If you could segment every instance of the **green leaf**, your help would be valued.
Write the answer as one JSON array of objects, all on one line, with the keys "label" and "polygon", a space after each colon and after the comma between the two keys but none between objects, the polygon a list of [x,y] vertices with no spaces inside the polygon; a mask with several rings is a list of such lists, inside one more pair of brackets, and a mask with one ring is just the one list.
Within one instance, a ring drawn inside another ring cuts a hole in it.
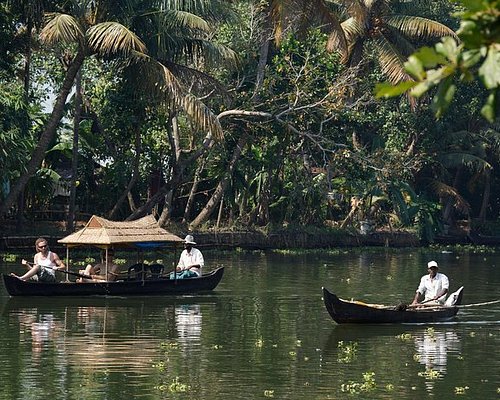
[{"label": "green leaf", "polygon": [[404,64],[405,70],[417,80],[421,80],[425,79],[425,72],[422,63],[419,58],[413,55],[412,54]]},{"label": "green leaf", "polygon": [[492,89],[496,88],[500,86],[500,52],[492,47],[489,48],[487,56],[485,60],[479,69],[479,75],[483,83],[487,89]]},{"label": "green leaf", "polygon": [[453,63],[456,64],[458,56],[460,52],[456,42],[450,37],[444,37],[442,41],[436,44],[435,48],[438,53],[444,56]]},{"label": "green leaf", "polygon": [[396,85],[392,85],[391,83],[386,82],[377,84],[375,88],[375,92],[376,98],[386,98],[395,97],[401,95],[417,85],[417,82],[411,81],[406,81],[400,83]]},{"label": "green leaf", "polygon": [[447,59],[440,54],[436,52],[434,48],[427,47],[423,47],[414,53],[414,54],[421,62],[425,68],[433,68],[438,65],[446,63]]},{"label": "green leaf", "polygon": [[491,123],[493,123],[495,119],[497,109],[496,111],[497,97],[496,92],[491,92],[493,93],[490,93],[485,104],[482,108],[481,110],[481,114]]},{"label": "green leaf", "polygon": [[434,111],[437,118],[441,118],[448,108],[453,98],[456,91],[456,87],[453,83],[453,77],[449,76],[441,82],[438,88],[438,91],[433,99],[432,105],[431,106]]}]

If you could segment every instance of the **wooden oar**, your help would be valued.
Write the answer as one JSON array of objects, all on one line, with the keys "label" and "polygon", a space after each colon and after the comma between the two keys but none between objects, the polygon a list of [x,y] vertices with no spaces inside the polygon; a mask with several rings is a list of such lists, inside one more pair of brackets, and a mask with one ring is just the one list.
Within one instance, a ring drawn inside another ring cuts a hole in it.
[{"label": "wooden oar", "polygon": [[[46,268],[57,272],[61,272],[66,274],[76,276],[82,278],[93,280],[93,278],[91,276],[74,272],[66,270],[62,270],[47,266],[43,266],[43,268]],[[32,267],[36,264],[27,261],[23,259],[21,263],[24,265],[28,265],[31,267]]]}]

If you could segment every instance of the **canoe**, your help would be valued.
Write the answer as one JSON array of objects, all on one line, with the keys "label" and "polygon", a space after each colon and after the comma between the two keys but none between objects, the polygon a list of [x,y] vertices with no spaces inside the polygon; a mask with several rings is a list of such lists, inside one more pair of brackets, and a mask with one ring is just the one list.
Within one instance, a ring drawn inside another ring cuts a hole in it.
[{"label": "canoe", "polygon": [[170,295],[190,294],[210,291],[216,288],[223,277],[224,267],[220,267],[215,270],[196,278],[178,279],[168,279],[167,277],[149,278],[140,280],[131,278],[110,282],[105,281],[101,282],[84,282],[80,283],[68,281],[54,283],[30,281],[23,281],[15,277],[3,273],[3,279],[6,289],[10,296],[92,296],[96,295],[113,296],[137,296]]},{"label": "canoe", "polygon": [[416,308],[387,306],[363,303],[364,302],[343,300],[323,287],[323,297],[324,303],[332,319],[339,324],[353,323],[360,324],[406,323],[422,323],[441,322],[448,321],[454,318],[458,312],[462,300],[463,290],[463,286],[460,289],[450,295],[445,305],[441,306],[424,306]]}]

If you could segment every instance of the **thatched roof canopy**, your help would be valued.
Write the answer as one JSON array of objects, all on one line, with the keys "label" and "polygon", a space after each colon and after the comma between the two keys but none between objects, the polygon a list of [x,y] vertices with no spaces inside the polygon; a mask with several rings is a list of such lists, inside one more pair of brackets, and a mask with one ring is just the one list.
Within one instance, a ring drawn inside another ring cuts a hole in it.
[{"label": "thatched roof canopy", "polygon": [[167,231],[159,226],[155,218],[151,214],[140,219],[133,221],[110,221],[104,218],[93,215],[84,228],[61,239],[57,242],[69,246],[92,245],[100,247],[132,246],[133,247],[158,247],[164,245],[184,242],[181,238]]}]

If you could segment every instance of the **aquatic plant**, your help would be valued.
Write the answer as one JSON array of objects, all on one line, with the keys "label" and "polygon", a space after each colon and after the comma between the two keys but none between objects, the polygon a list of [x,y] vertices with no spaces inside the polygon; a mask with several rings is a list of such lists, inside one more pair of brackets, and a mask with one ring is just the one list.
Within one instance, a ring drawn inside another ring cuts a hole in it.
[{"label": "aquatic plant", "polygon": [[2,257],[3,261],[7,263],[12,263],[16,262],[17,256],[14,254],[3,254]]},{"label": "aquatic plant", "polygon": [[341,384],[341,391],[346,393],[355,394],[372,391],[376,389],[375,372],[366,372],[362,374],[363,378],[363,382],[362,383],[350,381],[346,384]]},{"label": "aquatic plant", "polygon": [[351,362],[355,359],[357,351],[358,346],[357,342],[352,342],[344,343],[343,341],[339,341],[337,346],[339,350],[339,353],[337,357],[337,361],[341,363],[347,363]]},{"label": "aquatic plant", "polygon": [[439,371],[435,370],[432,368],[426,368],[426,371],[418,373],[418,376],[425,377],[426,379],[433,380],[439,379],[442,375]]},{"label": "aquatic plant", "polygon": [[468,391],[469,387],[467,386],[463,386],[465,387],[455,387],[455,391],[454,389],[455,394],[460,395],[464,395],[467,389]]}]

